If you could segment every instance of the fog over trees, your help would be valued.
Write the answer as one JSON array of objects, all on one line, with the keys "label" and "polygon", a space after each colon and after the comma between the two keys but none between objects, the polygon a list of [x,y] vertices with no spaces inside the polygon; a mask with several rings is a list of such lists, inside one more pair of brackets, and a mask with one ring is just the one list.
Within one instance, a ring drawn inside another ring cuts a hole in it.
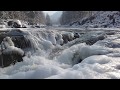
[{"label": "fog over trees", "polygon": [[52,24],[51,20],[49,15],[47,13],[46,18],[46,24],[47,26],[51,26]]},{"label": "fog over trees", "polygon": [[87,16],[88,16],[88,17],[92,15],[92,11],[63,11],[62,15],[61,16],[60,21],[61,25],[69,24],[70,23],[74,21],[79,20]]}]

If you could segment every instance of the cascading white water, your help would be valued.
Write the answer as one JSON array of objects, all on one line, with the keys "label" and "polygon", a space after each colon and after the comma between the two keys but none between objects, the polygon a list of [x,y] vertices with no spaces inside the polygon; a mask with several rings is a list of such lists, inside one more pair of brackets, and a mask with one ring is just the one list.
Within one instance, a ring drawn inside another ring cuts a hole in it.
[{"label": "cascading white water", "polygon": [[[32,29],[34,30],[28,29],[30,30],[21,30],[28,35],[24,35],[23,34],[24,38],[16,37],[15,36],[15,40],[17,38],[17,42],[19,45],[23,45],[18,43],[18,42],[23,42],[21,40],[25,38],[24,42],[29,42],[30,40],[31,45],[28,44],[28,46],[32,46],[26,50],[27,53],[32,52],[32,55],[26,56],[23,58],[23,62],[15,63],[17,64],[1,69],[0,67],[0,78],[11,79],[34,79],[53,78],[63,79],[65,78],[70,79],[78,78],[76,79],[87,78],[120,78],[119,72],[120,62],[120,57],[120,52],[118,44],[120,43],[120,39],[115,40],[116,37],[119,38],[119,35],[113,35],[109,36],[103,40],[97,42],[92,45],[87,45],[83,42],[85,42],[91,38],[91,36],[95,34],[95,32],[88,33],[77,39],[67,43],[63,45],[61,45],[58,43],[61,39],[61,35],[65,34],[68,31],[64,32],[59,32],[56,30],[48,30],[40,30]],[[107,42],[112,41],[110,42],[113,46],[115,44],[117,47],[117,49],[102,46],[104,45],[107,40]],[[98,34],[96,34],[94,39],[95,39],[99,40]],[[84,60],[80,62],[77,61],[80,59]],[[23,46],[23,49],[27,48],[27,44],[25,48]]]},{"label": "cascading white water", "polygon": [[26,31],[25,33],[29,34],[25,37],[25,38],[30,41],[31,46],[30,49],[34,51],[31,52],[36,53],[34,52],[39,52],[40,56],[41,54],[42,53],[46,53],[45,56],[47,55],[47,52],[48,54],[50,50],[56,46],[62,44],[63,43],[62,40],[63,42],[62,37],[62,33],[55,32],[51,31],[43,30],[37,30],[35,31]]},{"label": "cascading white water", "polygon": [[[69,47],[73,46],[77,44],[86,42],[90,41],[90,39],[94,36],[91,34],[92,32],[86,34],[82,37],[75,40],[72,38],[74,38],[74,34],[71,32],[67,32],[63,31],[59,32],[56,30],[57,31],[53,30],[55,31],[51,30],[33,30],[29,31],[31,30],[27,31],[29,30],[25,31],[25,33],[27,33],[26,37],[25,38],[30,41],[31,46],[30,49],[32,53],[32,54],[37,55],[35,54],[40,55],[46,57],[50,59],[55,59],[57,56],[58,60],[60,56],[60,58],[63,57],[58,55],[62,55],[61,53],[63,50],[69,48],[69,51],[70,49]],[[74,55],[72,55],[75,54],[75,56],[77,51],[79,55],[80,54],[79,50],[77,50],[74,52],[76,53],[72,52],[73,53],[71,56],[73,57],[71,58],[70,62],[74,63],[73,65],[79,62],[81,58],[82,59],[84,59],[79,57],[76,59],[74,59]],[[98,40],[99,36],[105,36],[102,33],[104,32],[100,32],[102,34],[98,34],[100,33],[98,32],[94,33],[97,35],[92,38],[96,40],[95,42],[99,40],[99,38]],[[70,42],[71,41],[67,41],[68,43],[64,44],[66,45],[61,46],[62,43],[63,45],[64,40],[71,40],[69,39],[74,40]],[[84,56],[83,54],[82,58]],[[64,38],[63,36],[64,34]]]}]

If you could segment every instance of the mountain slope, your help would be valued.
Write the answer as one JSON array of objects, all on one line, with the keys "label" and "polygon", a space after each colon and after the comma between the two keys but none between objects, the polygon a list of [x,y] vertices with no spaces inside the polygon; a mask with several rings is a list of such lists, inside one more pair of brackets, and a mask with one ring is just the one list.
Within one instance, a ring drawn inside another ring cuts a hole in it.
[{"label": "mountain slope", "polygon": [[90,17],[86,17],[83,19],[79,21],[72,22],[70,25],[73,26],[88,27],[93,27],[97,28],[98,27],[102,27],[106,28],[109,27],[107,28],[114,27],[120,27],[120,12],[118,11],[99,11],[95,13]]}]

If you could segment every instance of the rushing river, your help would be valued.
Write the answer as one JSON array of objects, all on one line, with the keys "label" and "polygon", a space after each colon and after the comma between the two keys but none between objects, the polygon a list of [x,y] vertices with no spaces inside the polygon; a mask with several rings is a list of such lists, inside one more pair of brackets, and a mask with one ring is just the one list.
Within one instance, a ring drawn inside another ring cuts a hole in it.
[{"label": "rushing river", "polygon": [[[7,30],[3,30],[3,32],[5,31],[13,40],[16,46],[17,47],[21,48],[25,51],[26,55],[27,56],[23,57],[23,62],[19,62],[14,65],[4,68],[0,68],[0,78],[15,79],[44,79],[42,78],[47,79],[51,78],[56,79],[56,78],[61,79],[67,79],[65,78],[71,79],[75,79],[75,78],[79,79],[83,79],[92,78],[90,79],[99,78],[120,78],[120,70],[119,72],[120,66],[120,36],[119,29],[100,29],[102,28],[96,29],[70,29],[66,28],[40,29],[28,28],[26,29],[22,29],[18,32],[15,30],[11,31]],[[79,37],[77,38],[74,37],[75,33],[79,33]]]}]

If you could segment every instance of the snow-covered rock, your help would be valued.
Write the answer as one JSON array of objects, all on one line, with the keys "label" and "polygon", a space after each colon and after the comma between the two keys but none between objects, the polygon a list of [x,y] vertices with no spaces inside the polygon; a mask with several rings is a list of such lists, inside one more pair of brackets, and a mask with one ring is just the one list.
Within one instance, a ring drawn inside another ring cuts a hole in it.
[{"label": "snow-covered rock", "polygon": [[4,25],[0,25],[0,28],[6,28],[6,26]]},{"label": "snow-covered rock", "polygon": [[21,28],[22,26],[22,24],[20,20],[10,20],[6,23],[8,23],[8,27],[9,26],[12,28]]},{"label": "snow-covered rock", "polygon": [[0,66],[2,67],[6,67],[12,65],[10,64],[15,64],[15,62],[19,61],[17,62],[23,61],[22,57],[25,55],[24,51],[22,49],[15,47],[13,42],[12,41],[10,37],[5,37],[2,42],[1,44],[1,48],[0,53],[1,51],[0,58],[1,58],[0,61]]}]

